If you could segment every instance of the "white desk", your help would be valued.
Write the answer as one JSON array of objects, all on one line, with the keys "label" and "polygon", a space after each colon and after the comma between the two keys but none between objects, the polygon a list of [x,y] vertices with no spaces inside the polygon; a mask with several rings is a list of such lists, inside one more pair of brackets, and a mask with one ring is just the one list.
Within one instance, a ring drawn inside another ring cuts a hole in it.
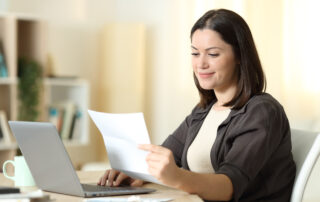
[{"label": "white desk", "polygon": [[[180,190],[174,189],[156,184],[150,183],[148,183],[143,186],[146,187],[156,189],[157,191],[150,194],[137,195],[143,198],[171,198],[174,200],[172,201],[181,202],[198,202],[203,201],[196,195],[192,195],[187,193]],[[101,177],[104,172],[105,171],[79,171],[77,173],[82,184],[83,183],[96,183],[100,177]],[[50,199],[54,199],[54,201],[58,202],[62,202],[66,201],[71,202],[81,202],[85,199],[84,198],[66,195],[62,194],[58,194],[49,192],[44,192],[50,194]],[[13,181],[10,180],[4,177],[4,176],[1,172],[0,177],[0,185],[7,186],[12,186],[14,185]],[[24,190],[29,190],[36,189],[35,187],[33,188],[27,188],[29,189],[22,188],[22,192]],[[120,197],[125,197],[123,196],[117,196]]]}]

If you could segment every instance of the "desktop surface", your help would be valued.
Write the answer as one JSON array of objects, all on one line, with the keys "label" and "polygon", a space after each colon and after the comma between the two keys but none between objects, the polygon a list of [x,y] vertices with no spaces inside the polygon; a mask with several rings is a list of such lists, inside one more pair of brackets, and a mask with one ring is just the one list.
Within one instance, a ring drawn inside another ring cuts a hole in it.
[{"label": "desktop surface", "polygon": [[[135,195],[143,198],[153,198],[157,199],[164,198],[172,198],[172,201],[180,202],[196,202],[203,201],[196,195],[192,195],[182,191],[164,186],[152,183],[147,183],[143,187],[156,189],[157,191],[149,194]],[[101,177],[104,171],[78,171],[77,173],[81,182],[81,183],[92,184],[96,184],[97,180]],[[85,198],[55,193],[49,192],[44,192],[50,195],[50,199],[58,202],[62,202],[66,201],[71,202],[81,202],[85,201]],[[14,182],[4,177],[2,173],[0,175],[0,185],[5,186],[14,186]],[[25,191],[29,191],[36,190],[36,187],[23,187],[20,189],[24,192]],[[119,198],[130,197],[131,195],[126,196],[113,196]]]}]

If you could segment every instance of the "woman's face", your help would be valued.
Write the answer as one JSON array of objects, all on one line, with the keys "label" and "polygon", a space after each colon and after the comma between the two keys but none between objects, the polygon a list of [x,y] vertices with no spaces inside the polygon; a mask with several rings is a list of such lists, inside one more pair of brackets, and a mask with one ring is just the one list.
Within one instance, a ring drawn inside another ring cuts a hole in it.
[{"label": "woman's face", "polygon": [[198,80],[201,87],[207,90],[224,91],[231,87],[237,83],[237,75],[236,70],[237,62],[232,49],[232,46],[223,41],[218,32],[208,29],[198,29],[193,33],[192,40],[191,48],[192,52],[192,64],[193,70]]}]

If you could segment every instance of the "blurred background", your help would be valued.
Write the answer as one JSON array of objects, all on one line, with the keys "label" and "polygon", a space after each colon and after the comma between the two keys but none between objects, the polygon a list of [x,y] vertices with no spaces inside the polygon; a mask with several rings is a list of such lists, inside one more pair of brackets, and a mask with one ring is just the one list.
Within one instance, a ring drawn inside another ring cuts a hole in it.
[{"label": "blurred background", "polygon": [[[309,0],[23,0],[0,0],[0,13],[16,13],[26,16],[32,16],[46,22],[46,31],[44,43],[46,44],[46,61],[44,65],[54,76],[83,78],[89,85],[87,108],[94,110],[114,113],[143,112],[152,143],[159,144],[180,124],[199,100],[198,94],[193,82],[192,71],[190,63],[190,30],[194,22],[208,10],[216,8],[224,8],[232,10],[241,15],[250,26],[267,78],[267,91],[280,101],[284,107],[292,128],[320,131],[320,86],[319,82],[320,68],[319,62],[320,30],[317,21],[320,17],[317,1]],[[91,165],[101,165],[92,162],[107,162],[107,157],[102,138],[92,121],[88,119],[88,143],[83,147],[70,150],[73,161],[78,169]],[[316,193],[310,191],[310,197],[315,197]]]}]

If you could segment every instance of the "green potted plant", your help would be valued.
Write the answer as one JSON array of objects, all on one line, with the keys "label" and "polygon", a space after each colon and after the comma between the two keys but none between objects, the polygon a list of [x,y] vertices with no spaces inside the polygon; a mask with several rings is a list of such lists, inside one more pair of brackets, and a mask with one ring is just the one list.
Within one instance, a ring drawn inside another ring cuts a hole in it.
[{"label": "green potted plant", "polygon": [[24,58],[20,58],[18,61],[18,77],[19,75],[18,92],[19,103],[18,118],[19,120],[28,121],[36,121],[38,117],[39,113],[39,109],[38,107],[40,98],[40,94],[42,86],[42,70],[39,64],[35,61]]},{"label": "green potted plant", "polygon": [[[18,93],[19,103],[18,116],[18,120],[27,121],[36,121],[38,117],[39,113],[39,109],[38,107],[40,98],[40,94],[42,86],[42,70],[38,63],[34,61],[23,58],[18,59],[18,75],[19,79],[18,86]],[[16,153],[18,156],[22,154],[19,148]]]}]

